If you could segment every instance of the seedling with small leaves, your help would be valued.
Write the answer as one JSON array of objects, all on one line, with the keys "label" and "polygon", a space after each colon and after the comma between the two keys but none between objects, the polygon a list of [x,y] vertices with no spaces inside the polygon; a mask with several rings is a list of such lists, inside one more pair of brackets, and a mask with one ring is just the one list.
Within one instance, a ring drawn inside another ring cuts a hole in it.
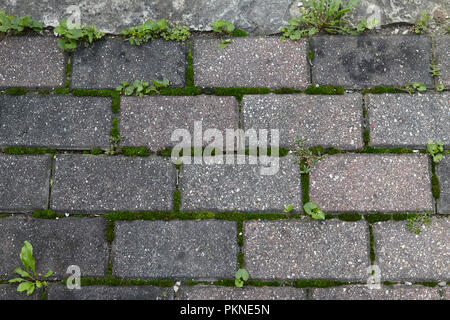
[{"label": "seedling with small leaves", "polygon": [[421,15],[418,19],[414,27],[414,32],[417,34],[421,34],[427,31],[429,23],[431,19],[431,17],[429,16],[427,11],[421,11]]},{"label": "seedling with small leaves", "polygon": [[300,165],[300,173],[305,174],[309,173],[318,161],[324,158],[324,155],[321,154],[320,151],[315,154],[308,146],[306,139],[298,138],[295,142],[297,148],[294,153],[296,156],[296,160]]},{"label": "seedling with small leaves", "polygon": [[27,29],[34,30],[32,31],[38,32],[43,29],[43,24],[35,20],[28,16],[17,18],[12,15],[7,15],[5,10],[0,10],[0,32],[9,32],[17,34]]},{"label": "seedling with small leaves", "polygon": [[84,42],[85,48],[95,40],[101,39],[104,35],[104,32],[98,31],[95,25],[89,26],[85,26],[77,28],[71,28],[68,26],[67,19],[63,18],[60,22],[58,26],[53,30],[60,38],[58,41],[58,47],[65,51],[69,51],[73,50],[77,48],[78,42]]},{"label": "seedling with small leaves", "polygon": [[239,288],[243,287],[246,281],[248,281],[249,277],[249,275],[246,269],[240,269],[236,272],[235,277],[235,286]]},{"label": "seedling with small leaves", "polygon": [[366,18],[362,18],[359,24],[357,25],[356,30],[360,33],[365,31],[366,30],[371,30],[375,27],[380,24],[380,22],[374,18],[368,21]]},{"label": "seedling with small leaves", "polygon": [[445,85],[443,84],[439,84],[438,86],[437,84],[436,91],[441,92],[445,90]]},{"label": "seedling with small leaves", "polygon": [[408,231],[412,232],[416,234],[420,234],[423,226],[429,226],[431,222],[431,219],[430,214],[428,211],[423,214],[420,214],[414,218],[409,219],[406,225]]},{"label": "seedling with small leaves", "polygon": [[[25,270],[21,268],[17,268],[13,271],[21,276],[20,277],[9,280],[9,283],[19,283],[17,290],[18,292],[22,292],[26,291],[27,296],[29,296],[34,292],[36,287],[41,289],[43,286],[47,286],[47,282],[41,279],[36,272],[35,267],[35,259],[33,256],[33,248],[30,242],[25,241],[20,253],[20,258]],[[50,277],[54,271],[50,270],[44,275],[44,279]]]},{"label": "seedling with small leaves", "polygon": [[413,82],[412,85],[410,82],[406,87],[406,89],[410,95],[411,95],[416,92],[423,92],[427,91],[427,88],[425,84],[417,82]]},{"label": "seedling with small leaves", "polygon": [[172,27],[168,26],[166,19],[161,19],[157,21],[151,20],[147,20],[144,24],[127,29],[122,30],[121,34],[127,37],[130,43],[139,46],[143,43],[160,38],[166,40],[183,41],[187,40],[190,35],[189,27],[185,26],[178,26]]},{"label": "seedling with small leaves", "polygon": [[434,62],[433,60],[430,66],[430,73],[433,77],[440,76],[440,69]]},{"label": "seedling with small leaves", "polygon": [[437,142],[429,141],[427,145],[427,151],[431,156],[433,160],[434,163],[439,163],[442,159],[443,161],[444,146],[443,142]]},{"label": "seedling with small leaves", "polygon": [[221,36],[221,42],[218,44],[218,48],[224,49],[225,48],[232,42],[232,39],[223,39],[222,37],[225,36],[234,36],[236,37],[247,36],[246,32],[240,29],[236,29],[233,23],[229,21],[223,20],[217,20],[213,22],[210,25],[213,31]]},{"label": "seedling with small leaves", "polygon": [[307,202],[303,207],[306,213],[312,217],[314,219],[320,220],[324,220],[325,218],[325,213],[318,207],[316,203],[312,202]]},{"label": "seedling with small leaves", "polygon": [[292,211],[293,210],[293,206],[291,205],[287,205],[285,206],[283,211],[286,213],[288,213]]},{"label": "seedling with small leaves", "polygon": [[162,82],[156,80],[152,80],[152,86],[149,82],[136,80],[132,83],[125,81],[120,84],[117,88],[116,86],[116,90],[122,94],[129,96],[135,94],[141,97],[152,94],[158,94],[160,89],[164,88],[169,86],[169,80],[165,77]]}]

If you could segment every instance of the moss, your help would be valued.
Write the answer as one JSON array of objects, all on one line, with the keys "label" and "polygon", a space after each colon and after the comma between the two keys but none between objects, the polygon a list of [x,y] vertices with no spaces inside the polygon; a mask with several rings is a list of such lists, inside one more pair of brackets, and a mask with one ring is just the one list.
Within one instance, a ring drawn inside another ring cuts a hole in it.
[{"label": "moss", "polygon": [[323,147],[319,145],[320,146],[314,146],[310,147],[310,151],[315,155],[322,155],[326,152],[324,152],[324,148]]},{"label": "moss", "polygon": [[304,205],[309,202],[310,202],[309,191],[309,187],[310,181],[309,174],[305,173],[302,173],[301,176],[302,197],[302,204]]},{"label": "moss", "polygon": [[116,116],[113,120],[112,124],[112,128],[110,133],[111,141],[118,142],[120,139],[120,135],[118,125],[118,121],[119,121],[117,117]]},{"label": "moss", "polygon": [[303,91],[298,89],[286,88],[279,88],[281,89],[277,89],[273,90],[273,93],[278,94],[291,94],[302,93]]},{"label": "moss", "polygon": [[[90,277],[86,278],[80,278],[81,286],[105,285],[110,286],[130,286],[145,285],[149,285],[163,287],[172,287],[175,283],[175,281],[169,279],[165,280],[150,280],[146,281],[142,280],[134,280],[122,279],[113,277],[99,278],[93,278]],[[63,283],[67,282],[65,280]]]},{"label": "moss", "polygon": [[3,152],[9,154],[53,154],[57,152],[55,149],[48,148],[20,147],[7,147],[3,149]]},{"label": "moss", "polygon": [[220,96],[234,96],[240,101],[241,101],[244,95],[253,94],[267,94],[271,93],[271,90],[267,88],[251,88],[237,87],[235,88],[215,88],[214,90],[214,94]]},{"label": "moss", "polygon": [[[277,156],[282,157],[287,156],[289,153],[289,149],[283,148],[269,148],[265,149],[257,148],[256,153],[258,155],[262,155],[263,151],[266,155],[270,156],[277,154]],[[245,152],[246,156],[250,154],[250,149],[246,149]]]},{"label": "moss", "polygon": [[247,37],[248,35],[248,33],[241,29],[235,29],[231,34],[232,37]]},{"label": "moss", "polygon": [[396,221],[403,221],[417,217],[417,214],[415,213],[396,213],[392,214],[392,219]]},{"label": "moss", "polygon": [[376,257],[374,245],[374,239],[373,228],[371,223],[370,222],[368,227],[369,229],[369,238],[370,254],[370,258],[371,264],[372,266],[375,262]]},{"label": "moss", "polygon": [[419,282],[414,284],[417,284],[429,287],[434,287],[438,286],[438,282],[433,282],[430,281],[426,282]]},{"label": "moss", "polygon": [[247,286],[262,287],[268,286],[275,287],[280,287],[281,285],[279,282],[275,281],[270,281],[252,280],[248,280],[246,283]]},{"label": "moss", "polygon": [[67,88],[56,88],[54,91],[55,94],[65,95],[70,93],[70,90]]},{"label": "moss", "polygon": [[402,93],[406,91],[399,88],[396,88],[392,86],[385,87],[381,86],[375,86],[377,87],[362,90],[362,93],[365,94],[376,94],[395,93]]},{"label": "moss", "polygon": [[123,212],[119,211],[105,214],[105,218],[115,221],[118,220],[122,221],[131,220],[165,220],[165,221],[177,219],[182,220],[208,219],[214,218],[214,213],[208,212],[162,212],[158,211],[136,212]]},{"label": "moss", "polygon": [[107,267],[107,275],[108,277],[112,277],[112,274],[113,266],[111,261],[109,261]]},{"label": "moss", "polygon": [[380,154],[406,154],[413,153],[413,149],[403,148],[398,148],[400,147],[394,148],[376,148],[369,146],[365,146],[361,149],[356,151],[357,153],[361,153]]},{"label": "moss", "polygon": [[345,153],[346,152],[342,150],[337,148],[331,147],[330,148],[326,148],[324,152],[329,155],[332,155]]},{"label": "moss", "polygon": [[[193,62],[193,58],[191,48],[189,50],[187,58],[187,65],[185,73],[186,85],[186,87],[194,87],[194,75]],[[190,46],[190,44],[189,43],[189,48]]]},{"label": "moss", "polygon": [[113,243],[113,242],[115,238],[115,224],[114,220],[110,219],[107,219],[106,230],[106,241],[109,243]]},{"label": "moss", "polygon": [[383,284],[384,285],[395,285],[395,282],[388,281],[384,281]]},{"label": "moss", "polygon": [[329,85],[323,86],[319,86],[317,87],[316,85],[312,84],[304,91],[306,94],[319,95],[341,95],[345,94],[345,89],[341,86],[333,86]]},{"label": "moss", "polygon": [[120,96],[119,92],[115,91],[114,93],[111,93],[112,100],[111,107],[113,113],[119,113],[120,109]]},{"label": "moss", "polygon": [[294,282],[294,286],[297,288],[305,288],[309,287],[316,288],[325,288],[330,287],[341,286],[349,283],[346,282],[329,280],[297,280],[295,281]]},{"label": "moss", "polygon": [[61,213],[57,213],[51,210],[35,210],[33,213],[33,218],[45,219],[49,219],[64,218],[65,216],[65,215]]},{"label": "moss", "polygon": [[435,199],[439,199],[440,197],[441,192],[439,179],[436,173],[436,165],[432,160],[432,175],[431,179],[432,187],[432,192],[433,196]]},{"label": "moss", "polygon": [[234,287],[235,285],[235,280],[233,279],[221,279],[223,280],[218,280],[213,282],[214,285],[219,286]]},{"label": "moss", "polygon": [[312,50],[308,50],[308,57],[311,62],[314,60],[314,52]]},{"label": "moss", "polygon": [[0,214],[0,218],[5,218],[11,216],[8,214]]},{"label": "moss", "polygon": [[180,212],[181,198],[181,192],[177,189],[176,189],[173,194],[173,202],[174,212]]},{"label": "moss", "polygon": [[362,215],[358,213],[340,213],[342,214],[338,214],[337,217],[339,220],[352,222],[361,220],[362,219]]},{"label": "moss", "polygon": [[138,147],[128,146],[125,146],[121,147],[121,153],[126,156],[130,156],[135,157],[135,156],[142,157],[147,157],[151,155],[151,151],[146,147]]},{"label": "moss", "polygon": [[9,95],[15,95],[15,96],[27,94],[25,93],[29,92],[25,89],[21,88],[10,88],[5,90],[5,93]]},{"label": "moss", "polygon": [[83,154],[100,155],[104,153],[104,151],[100,148],[94,148],[94,149],[86,151],[83,151]]},{"label": "moss", "polygon": [[365,144],[368,144],[370,141],[370,131],[368,129],[364,129],[363,134],[363,140]]},{"label": "moss", "polygon": [[73,91],[72,89],[72,94],[79,97],[84,96],[88,96],[107,97],[113,97],[116,95],[118,95],[117,91],[113,90],[103,89],[74,89]]},{"label": "moss", "polygon": [[387,221],[392,219],[392,215],[391,214],[379,213],[372,213],[364,215],[365,220],[369,222],[369,223],[373,223]]},{"label": "moss", "polygon": [[43,95],[47,95],[51,93],[51,91],[49,90],[38,90],[38,94]]},{"label": "moss", "polygon": [[239,268],[244,268],[244,254],[242,252],[238,252],[237,256],[238,264]]},{"label": "moss", "polygon": [[202,94],[202,90],[201,88],[192,86],[193,87],[179,88],[161,88],[159,94],[165,96],[193,96],[200,95]]},{"label": "moss", "polygon": [[331,220],[336,218],[336,216],[332,214],[329,214],[325,213],[325,220]]},{"label": "moss", "polygon": [[167,148],[159,150],[155,153],[159,156],[166,157],[171,157],[172,149],[173,148]]}]

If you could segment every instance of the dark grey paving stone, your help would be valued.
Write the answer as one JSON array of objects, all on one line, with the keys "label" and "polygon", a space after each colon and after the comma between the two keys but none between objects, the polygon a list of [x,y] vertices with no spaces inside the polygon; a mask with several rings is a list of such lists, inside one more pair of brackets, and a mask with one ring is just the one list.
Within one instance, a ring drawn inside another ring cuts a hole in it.
[{"label": "dark grey paving stone", "polygon": [[368,95],[367,100],[368,117],[370,134],[370,145],[377,147],[400,147],[425,148],[429,140],[442,141],[447,146],[450,142],[450,118],[448,115],[450,94],[446,93],[438,94],[411,95],[405,94],[386,94]]},{"label": "dark grey paving stone", "polygon": [[0,41],[0,61],[2,61],[0,68],[0,88],[20,87],[31,88],[42,87],[51,88],[64,86],[65,78],[65,56],[62,50],[57,47],[57,41],[56,37],[28,36],[15,36],[11,37],[6,37]]},{"label": "dark grey paving stone", "polygon": [[19,155],[8,155],[0,154],[0,187],[0,210],[4,212],[27,212],[39,209],[46,209],[48,204],[51,156]]},{"label": "dark grey paving stone", "polygon": [[443,281],[450,279],[450,245],[448,240],[450,235],[450,220],[447,218],[432,218],[431,224],[427,227],[423,226],[420,234],[416,234],[407,229],[405,221],[391,221],[373,224],[375,255],[376,253],[376,264],[380,267],[382,280],[391,280],[424,281],[428,280]]},{"label": "dark grey paving stone", "polygon": [[427,36],[407,35],[394,35],[392,36],[321,36],[312,38],[314,57],[312,70],[313,82],[323,85],[341,85],[347,88],[361,88],[377,86],[399,86],[403,87],[409,82],[418,82],[423,83],[430,87],[433,86],[433,81],[429,73],[431,57],[431,43]]},{"label": "dark grey paving stone", "polygon": [[28,296],[27,297],[26,292],[18,292],[17,289],[17,285],[4,284],[0,284],[0,301],[5,300],[40,300],[41,294],[40,290],[36,289],[34,293],[32,295]]},{"label": "dark grey paving stone", "polygon": [[[187,96],[183,97],[169,96],[152,96],[143,98],[135,97],[123,97],[121,101],[121,110],[119,126],[122,138],[121,145],[142,146],[146,146],[153,150],[159,150],[168,147],[174,147],[180,140],[173,142],[171,140],[171,136],[176,129],[187,129],[192,137],[194,137],[194,122],[201,121],[204,134],[207,129],[217,129],[221,131],[224,138],[226,129],[237,130],[239,122],[239,113],[237,100],[233,97],[203,95],[201,96]],[[204,140],[203,146],[207,145],[209,141]]]},{"label": "dark grey paving stone", "polygon": [[188,220],[180,221],[140,221],[116,222],[115,235],[113,246],[113,274],[122,278],[157,279],[165,278],[178,279],[202,279],[233,278],[237,268],[237,256],[238,248],[236,236],[236,223],[231,221],[207,220],[192,221]]},{"label": "dark grey paving stone", "polygon": [[196,285],[198,286],[184,286],[180,288],[180,299],[183,300],[306,300],[306,293],[304,289],[299,289],[287,287],[256,287],[244,286],[243,288],[210,286]]},{"label": "dark grey paving stone", "polygon": [[439,288],[435,287],[427,287],[418,285],[410,286],[399,285],[391,286],[382,286],[381,289],[370,289],[365,285],[347,285],[349,286],[344,286],[325,288],[317,288],[311,289],[311,298],[314,300],[440,300]]},{"label": "dark grey paving stone", "polygon": [[251,129],[278,129],[280,137],[280,147],[295,148],[295,140],[300,136],[306,139],[312,145],[321,145],[325,147],[335,147],[352,150],[363,147],[362,130],[362,96],[358,94],[340,96],[304,95],[281,95],[271,94],[269,95],[245,95],[242,102],[243,122],[244,130]]},{"label": "dark grey paving stone", "polygon": [[9,218],[2,218],[0,222],[0,277],[8,279],[15,277],[14,269],[22,266],[19,256],[25,240],[33,245],[33,254],[36,260],[36,271],[43,276],[50,268],[55,272],[52,277],[60,280],[65,279],[70,275],[66,273],[68,266],[75,265],[80,267],[82,277],[97,277],[105,276],[108,262],[108,250],[105,238],[106,231],[105,220],[98,218],[79,218],[43,219]]},{"label": "dark grey paving stone", "polygon": [[[238,164],[235,158],[235,164],[205,164],[201,165],[195,164],[183,164],[180,175],[181,181],[181,210],[191,211],[189,210],[202,211],[206,210],[217,211],[234,211],[267,212],[282,211],[286,205],[292,205],[295,210],[301,209],[301,180],[299,166],[292,157],[272,158],[271,175],[261,173],[265,166],[260,162],[260,158],[250,157],[244,157],[245,164]],[[255,160],[257,164],[250,163]]]},{"label": "dark grey paving stone", "polygon": [[450,35],[440,35],[435,37],[435,50],[436,62],[440,70],[439,83],[443,83],[446,87],[450,87]]},{"label": "dark grey paving stone", "polygon": [[47,299],[50,300],[173,300],[173,289],[160,287],[143,285],[139,286],[105,286],[101,285],[89,286],[83,286],[78,290],[69,290],[66,286],[60,285],[53,285],[48,288],[48,294]]},{"label": "dark grey paving stone", "polygon": [[277,37],[243,37],[241,38],[233,38],[233,42],[224,49],[218,49],[219,39],[212,39],[198,38],[194,40],[193,57],[194,77],[195,85],[202,87],[260,87],[279,88],[283,87],[298,88],[305,88],[309,82],[309,65],[307,61],[307,44],[305,40],[283,42]]},{"label": "dark grey paving stone", "polygon": [[393,154],[342,154],[329,156],[322,160],[311,170],[310,179],[310,199],[326,212],[414,212],[428,210],[432,212],[434,207],[431,192],[431,182],[429,160],[426,155],[418,154],[397,155]]},{"label": "dark grey paving stone", "polygon": [[170,41],[156,40],[145,43],[140,46],[132,45],[121,38],[116,39],[102,40],[98,41],[86,48],[82,47],[75,52],[72,58],[73,63],[71,85],[72,88],[81,88],[90,89],[94,88],[107,89],[114,89],[123,81],[146,80],[144,81],[161,80],[164,78],[168,78],[172,87],[183,87],[185,84],[185,74],[187,51],[187,44]]},{"label": "dark grey paving stone", "polygon": [[446,155],[443,160],[436,165],[436,172],[439,179],[440,191],[441,189],[440,197],[437,201],[438,209],[438,213],[445,214],[450,214],[450,155]]},{"label": "dark grey paving stone", "polygon": [[90,97],[77,97],[69,95],[31,95],[15,96],[1,95],[0,100],[0,147],[12,146],[45,147],[64,149],[91,149],[97,147],[109,148],[109,139],[112,115],[110,98]]},{"label": "dark grey paving stone", "polygon": [[323,222],[307,220],[309,221],[279,220],[281,221],[249,221],[244,223],[244,251],[246,267],[251,279],[329,279],[351,281],[366,279],[369,265],[369,237],[368,226],[365,221],[351,222],[346,222],[335,220],[330,220]]},{"label": "dark grey paving stone", "polygon": [[175,166],[171,163],[170,158],[155,157],[141,158],[125,157],[119,156],[115,157],[83,155],[59,155],[55,156],[54,181],[51,196],[51,208],[56,211],[69,212],[91,212],[120,211],[173,210],[173,193],[175,189],[176,175]]}]

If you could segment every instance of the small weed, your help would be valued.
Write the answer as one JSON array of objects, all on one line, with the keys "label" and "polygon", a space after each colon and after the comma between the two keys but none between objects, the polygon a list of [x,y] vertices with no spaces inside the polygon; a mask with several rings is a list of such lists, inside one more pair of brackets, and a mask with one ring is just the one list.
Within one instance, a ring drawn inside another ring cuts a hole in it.
[{"label": "small weed", "polygon": [[[20,277],[9,280],[9,283],[19,283],[17,290],[18,292],[22,292],[26,291],[27,296],[30,296],[34,291],[36,287],[40,288],[44,286],[47,286],[47,282],[42,280],[37,274],[35,268],[35,259],[33,256],[33,248],[30,242],[25,241],[20,254],[20,258],[25,270],[21,268],[17,268],[13,271],[21,276]],[[49,270],[44,276],[44,278],[48,278],[53,274],[53,270]]]},{"label": "small weed", "polygon": [[320,151],[314,152],[309,148],[306,140],[299,138],[295,142],[297,148],[294,153],[297,157],[296,161],[300,164],[301,174],[306,174],[310,172],[317,162],[325,157]]},{"label": "small weed", "polygon": [[438,86],[437,84],[436,91],[441,92],[445,90],[445,85],[443,84],[439,84]]},{"label": "small weed", "polygon": [[121,137],[119,133],[118,122],[119,121],[117,117],[116,116],[113,120],[112,129],[111,128],[110,138],[110,142],[111,146],[109,151],[108,149],[105,153],[107,155],[113,155],[117,152],[118,146],[119,141],[120,143]]},{"label": "small weed", "polygon": [[431,217],[429,212],[428,211],[423,214],[417,215],[416,217],[412,218],[409,219],[406,225],[408,231],[412,232],[416,234],[420,234],[423,226],[429,226],[431,222]]},{"label": "small weed", "polygon": [[313,219],[324,220],[325,218],[325,213],[318,207],[316,203],[312,202],[307,202],[303,207],[306,213],[312,217]]},{"label": "small weed", "polygon": [[365,31],[366,30],[371,30],[375,27],[380,24],[380,22],[374,18],[369,21],[365,18],[362,18],[359,24],[357,25],[356,30],[360,33]]},{"label": "small weed", "polygon": [[183,41],[187,40],[190,35],[189,27],[185,26],[181,26],[169,27],[167,23],[166,19],[161,19],[157,21],[151,20],[147,20],[144,24],[127,29],[122,30],[121,35],[126,36],[131,44],[137,45],[139,46],[143,43],[160,38],[166,40]]},{"label": "small weed", "polygon": [[440,69],[435,63],[433,59],[430,65],[430,73],[433,77],[440,76]]},{"label": "small weed", "polygon": [[0,32],[8,32],[17,34],[20,33],[26,29],[29,29],[39,33],[43,28],[43,24],[35,20],[28,16],[17,18],[12,15],[7,15],[5,10],[0,10]]},{"label": "small weed", "polygon": [[240,269],[236,272],[235,277],[235,286],[239,288],[243,287],[245,282],[248,281],[249,277],[249,275],[246,269]]},{"label": "small weed", "polygon": [[[238,37],[247,36],[246,32],[240,29],[236,29],[233,23],[229,21],[223,20],[217,20],[213,22],[210,25],[213,31],[221,36],[231,36]],[[233,41],[230,39],[222,39],[221,37],[221,43],[218,44],[218,48],[224,49]]]},{"label": "small weed", "polygon": [[131,84],[127,81],[123,81],[115,90],[121,94],[124,94],[128,96],[135,94],[141,97],[152,94],[158,94],[161,88],[165,88],[169,86],[169,81],[167,78],[163,78],[162,82],[156,80],[152,80],[153,84],[154,85],[150,85],[149,82],[136,80]]},{"label": "small weed", "polygon": [[431,16],[429,16],[427,11],[421,11],[421,15],[416,22],[414,26],[414,32],[417,34],[421,34],[427,31],[428,27],[429,24],[431,20]]},{"label": "small weed", "polygon": [[407,92],[411,95],[416,92],[425,92],[427,89],[426,85],[418,82],[411,82],[413,83],[408,83],[405,89],[407,90]]},{"label": "small weed", "polygon": [[59,24],[53,31],[61,38],[58,41],[58,47],[65,51],[70,51],[76,49],[78,41],[83,41],[86,48],[90,44],[95,40],[101,39],[104,35],[104,32],[98,31],[95,25],[89,26],[85,26],[77,28],[69,28],[67,23],[67,19],[62,19]]},{"label": "small weed", "polygon": [[291,205],[287,205],[285,206],[283,211],[286,213],[288,213],[292,211],[293,210],[293,206]]},{"label": "small weed", "polygon": [[433,160],[434,163],[439,163],[443,158],[444,151],[443,142],[438,142],[436,143],[432,141],[429,141],[427,145],[427,151],[431,156]]}]

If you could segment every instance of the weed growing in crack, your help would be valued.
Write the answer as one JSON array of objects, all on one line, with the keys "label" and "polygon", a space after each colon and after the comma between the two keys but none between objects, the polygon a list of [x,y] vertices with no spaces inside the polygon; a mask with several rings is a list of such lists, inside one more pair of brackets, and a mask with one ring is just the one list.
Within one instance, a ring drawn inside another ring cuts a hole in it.
[{"label": "weed growing in crack", "polygon": [[15,17],[12,15],[7,15],[5,10],[0,10],[0,32],[11,33],[17,34],[27,29],[34,30],[32,31],[38,32],[43,29],[43,24],[35,20],[28,16],[24,16],[19,18]]},{"label": "weed growing in crack", "polygon": [[443,159],[444,149],[443,142],[437,142],[429,141],[427,145],[427,153],[429,153],[430,154],[432,158],[434,163],[438,163]]},{"label": "weed growing in crack", "polygon": [[112,129],[111,128],[110,139],[110,143],[111,145],[110,150],[105,151],[105,154],[108,155],[112,155],[116,154],[118,147],[118,145],[121,139],[121,137],[119,133],[118,123],[118,119],[116,116],[113,120]]},{"label": "weed growing in crack", "polygon": [[135,94],[141,97],[152,94],[159,94],[159,90],[162,88],[165,88],[169,86],[169,81],[167,78],[163,78],[162,82],[156,80],[152,80],[153,85],[146,81],[142,81],[136,80],[132,83],[125,81],[120,84],[116,89],[120,94],[124,94],[129,96]]},{"label": "weed growing in crack", "polygon": [[320,209],[316,203],[312,202],[307,202],[303,207],[305,212],[309,215],[314,219],[320,220],[324,220],[325,218],[325,213]]},{"label": "weed growing in crack", "polygon": [[236,272],[235,277],[235,286],[239,288],[243,287],[246,281],[248,281],[249,277],[249,275],[246,269],[240,269]]},{"label": "weed growing in crack", "polygon": [[428,26],[431,20],[431,16],[429,16],[427,11],[421,11],[421,15],[416,22],[414,26],[414,32],[417,34],[422,34],[426,32],[428,28]]},{"label": "weed growing in crack", "polygon": [[408,83],[405,88],[407,92],[411,95],[416,92],[423,92],[427,91],[427,88],[425,84],[417,82],[411,82],[413,83]]},{"label": "weed growing in crack", "polygon": [[296,161],[300,164],[301,174],[308,174],[311,170],[317,163],[317,162],[325,157],[325,155],[322,155],[321,151],[313,152],[308,146],[306,139],[298,138],[295,142],[297,148],[294,152],[297,158]]},{"label": "weed growing in crack", "polygon": [[[217,20],[213,22],[210,25],[213,31],[221,36],[231,36],[238,37],[247,36],[248,34],[244,31],[240,29],[236,29],[233,23],[229,21],[223,20]],[[221,37],[221,43],[218,44],[218,48],[223,49],[227,47],[232,41],[232,39],[222,39]]]},{"label": "weed growing in crack", "polygon": [[431,218],[429,210],[423,214],[417,215],[416,217],[412,218],[409,219],[406,225],[408,231],[412,232],[416,234],[420,234],[423,226],[429,226],[431,222]]},{"label": "weed growing in crack", "polygon": [[165,40],[184,41],[188,39],[190,35],[190,32],[188,26],[178,26],[172,27],[168,26],[166,19],[161,19],[157,21],[151,20],[147,20],[144,24],[127,29],[122,30],[121,35],[126,36],[130,43],[139,46],[143,43],[160,38]]},{"label": "weed growing in crack", "polygon": [[83,41],[86,48],[90,44],[95,40],[101,39],[105,34],[97,29],[95,25],[89,26],[85,26],[77,28],[70,28],[67,23],[67,19],[62,19],[59,24],[53,31],[61,38],[58,41],[58,47],[65,51],[70,51],[76,49],[79,41]]}]

